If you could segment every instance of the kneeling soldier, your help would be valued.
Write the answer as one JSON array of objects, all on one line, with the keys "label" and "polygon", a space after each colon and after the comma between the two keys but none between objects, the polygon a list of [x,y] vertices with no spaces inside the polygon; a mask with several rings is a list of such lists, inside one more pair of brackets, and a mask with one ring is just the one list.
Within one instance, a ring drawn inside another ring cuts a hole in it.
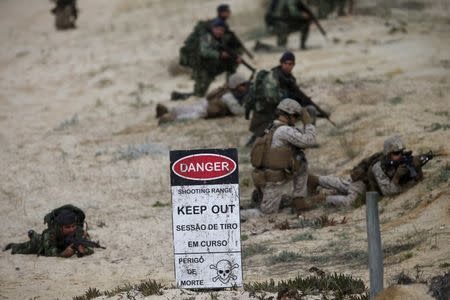
[{"label": "kneeling soldier", "polygon": [[[297,101],[290,99],[283,99],[277,107],[277,118],[263,137],[257,139],[251,151],[251,162],[254,168],[252,176],[255,186],[262,196],[260,207],[262,213],[269,214],[278,212],[282,198],[282,192],[285,184],[293,180],[293,205],[294,209],[301,210],[305,205],[305,198],[307,194],[308,165],[303,149],[316,145],[316,129],[307,110],[302,108]],[[300,120],[304,123],[304,128],[300,129],[295,127],[296,122]]]}]

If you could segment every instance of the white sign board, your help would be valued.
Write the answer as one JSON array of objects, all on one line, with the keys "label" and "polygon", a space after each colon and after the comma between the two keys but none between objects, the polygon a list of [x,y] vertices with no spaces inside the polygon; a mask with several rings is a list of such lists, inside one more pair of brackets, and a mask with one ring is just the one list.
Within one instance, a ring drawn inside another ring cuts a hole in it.
[{"label": "white sign board", "polygon": [[240,237],[239,197],[239,186],[237,153],[236,149],[209,149],[205,150],[170,151],[171,167],[171,183],[173,215],[173,228],[175,271],[177,286],[183,288],[220,288],[236,286],[242,286],[241,248]]}]

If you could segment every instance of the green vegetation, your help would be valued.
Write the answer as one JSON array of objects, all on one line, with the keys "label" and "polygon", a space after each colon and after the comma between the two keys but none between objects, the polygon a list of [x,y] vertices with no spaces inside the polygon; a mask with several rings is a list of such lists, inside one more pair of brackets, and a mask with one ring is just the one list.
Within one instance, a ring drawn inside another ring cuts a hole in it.
[{"label": "green vegetation", "polygon": [[395,105],[401,104],[403,102],[403,98],[399,96],[397,96],[392,98],[391,98],[388,100],[390,104]]},{"label": "green vegetation", "polygon": [[154,207],[163,207],[170,206],[170,203],[163,203],[158,200],[151,206]]},{"label": "green vegetation", "polygon": [[106,296],[111,297],[121,293],[128,293],[132,291],[136,291],[140,293],[144,296],[157,295],[162,295],[163,293],[164,286],[160,284],[153,280],[149,280],[135,285],[127,284],[123,286],[119,286],[112,290],[102,292],[95,288],[90,288],[81,296],[73,297],[73,300],[87,300],[96,298],[102,296]]},{"label": "green vegetation", "polygon": [[282,252],[276,255],[271,256],[269,259],[270,263],[276,264],[277,263],[283,263],[295,261],[303,257],[299,254],[291,251],[282,251]]},{"label": "green vegetation", "polygon": [[294,242],[302,241],[313,240],[315,239],[311,233],[301,233],[303,234],[299,234],[293,237],[292,237],[291,241]]},{"label": "green vegetation", "polygon": [[282,291],[301,291],[304,295],[315,291],[328,292],[333,292],[337,300],[338,299],[368,299],[367,288],[362,280],[353,278],[352,276],[334,273],[321,277],[315,276],[311,276],[304,278],[298,277],[284,281],[280,281],[276,283],[273,279],[265,282],[244,284],[244,289],[249,292],[250,296],[255,297],[259,293],[269,292],[270,293],[276,293]]},{"label": "green vegetation", "polygon": [[263,244],[250,244],[252,245],[245,246],[243,249],[242,253],[244,258],[247,258],[254,255],[259,254],[264,254],[268,253],[272,251],[269,247]]}]

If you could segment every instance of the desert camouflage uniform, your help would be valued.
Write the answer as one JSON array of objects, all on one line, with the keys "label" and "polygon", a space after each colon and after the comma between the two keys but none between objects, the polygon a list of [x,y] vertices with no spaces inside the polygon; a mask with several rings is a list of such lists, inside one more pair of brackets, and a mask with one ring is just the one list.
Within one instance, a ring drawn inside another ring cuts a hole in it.
[{"label": "desert camouflage uniform", "polygon": [[366,192],[366,184],[362,181],[354,181],[349,177],[325,176],[319,176],[319,186],[328,189],[332,189],[339,193],[338,195],[330,195],[326,197],[326,203],[331,204],[337,206],[350,206],[358,197]]},{"label": "desert camouflage uniform", "polygon": [[[290,90],[290,86],[296,85],[296,78],[291,74],[286,74],[282,71],[280,65],[271,69],[270,73],[265,79],[263,84],[264,86],[267,101],[264,103],[255,102],[255,110],[252,115],[249,130],[257,137],[263,136],[265,131],[272,123],[276,117],[275,113],[277,105],[285,98],[294,98],[294,92]],[[317,111],[313,106],[307,106],[306,108],[313,119],[313,125],[315,122]]]},{"label": "desert camouflage uniform", "polygon": [[[33,231],[30,231],[29,234],[30,241],[25,242],[21,243],[16,243],[10,244],[11,248],[11,254],[37,254],[45,256],[60,256],[63,251],[70,245],[65,242],[63,237],[59,233],[57,228],[50,228],[45,230],[44,230],[42,234],[38,234]],[[75,238],[85,238],[83,229],[81,227],[77,227],[75,234]],[[89,255],[95,253],[91,248],[85,247],[85,255]]]},{"label": "desert camouflage uniform", "polygon": [[373,165],[370,171],[372,176],[375,180],[377,189],[380,191],[383,196],[392,196],[400,193],[408,187],[402,186],[398,183],[395,183],[392,179],[395,173],[396,169],[393,168],[388,170],[383,170],[382,165],[382,160]]},{"label": "desert camouflage uniform", "polygon": [[[272,141],[271,148],[292,146],[300,150],[315,145],[316,141],[316,130],[314,125],[310,124],[306,125],[303,129],[296,128],[291,126],[281,126],[283,123],[277,120],[274,121],[274,126],[280,126],[280,127],[275,130]],[[265,186],[262,189],[263,198],[260,207],[262,212],[266,214],[276,213],[279,209],[284,187],[285,184],[289,183],[289,179],[279,182],[267,182]],[[304,155],[297,155],[298,159],[301,160],[301,169],[294,174],[292,179],[293,183],[293,190],[292,194],[293,198],[300,197],[306,197],[307,191],[308,164]]]}]

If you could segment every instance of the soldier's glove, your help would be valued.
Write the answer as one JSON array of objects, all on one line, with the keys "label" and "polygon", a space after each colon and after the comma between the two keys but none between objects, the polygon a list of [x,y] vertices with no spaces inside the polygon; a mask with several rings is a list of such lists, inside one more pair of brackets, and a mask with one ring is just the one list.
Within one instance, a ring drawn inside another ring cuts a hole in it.
[{"label": "soldier's glove", "polygon": [[404,177],[405,176],[409,175],[409,171],[406,165],[400,165],[397,169],[393,177],[393,182],[397,184],[399,183],[400,179]]},{"label": "soldier's glove", "polygon": [[312,124],[312,119],[310,115],[306,109],[304,107],[302,110],[301,116],[301,120],[304,125]]}]

